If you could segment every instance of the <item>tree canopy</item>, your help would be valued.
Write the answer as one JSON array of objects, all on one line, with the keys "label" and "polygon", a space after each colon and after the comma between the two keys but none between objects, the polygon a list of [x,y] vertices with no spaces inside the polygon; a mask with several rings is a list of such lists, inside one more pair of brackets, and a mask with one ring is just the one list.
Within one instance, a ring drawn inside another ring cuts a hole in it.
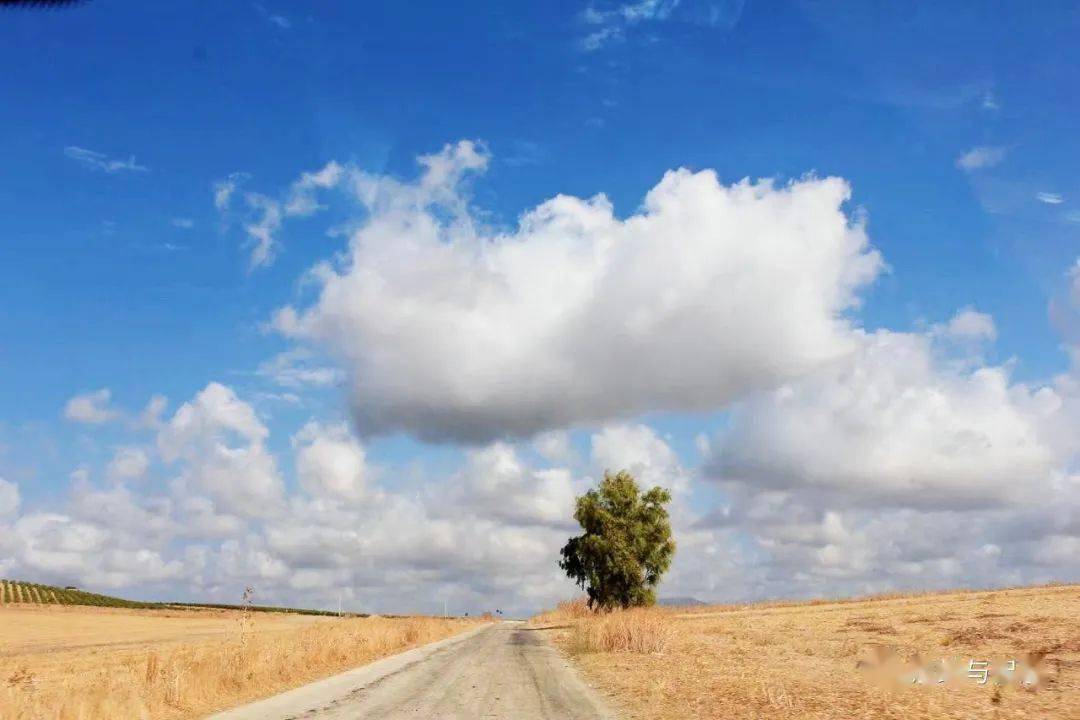
[{"label": "tree canopy", "polygon": [[634,477],[625,470],[613,475],[606,472],[598,488],[590,490],[576,499],[575,518],[584,530],[583,534],[570,538],[562,550],[559,565],[588,595],[590,608],[608,610],[618,607],[646,606],[656,603],[655,590],[663,574],[670,566],[675,549],[669,518],[665,505],[671,501],[670,491],[657,486],[642,494]]}]

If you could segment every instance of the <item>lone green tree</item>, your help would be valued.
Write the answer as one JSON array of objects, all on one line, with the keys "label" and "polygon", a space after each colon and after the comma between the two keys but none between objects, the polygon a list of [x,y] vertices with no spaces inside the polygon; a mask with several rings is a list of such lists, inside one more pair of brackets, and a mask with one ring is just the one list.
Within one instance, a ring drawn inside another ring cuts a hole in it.
[{"label": "lone green tree", "polygon": [[588,595],[590,608],[602,610],[655,604],[655,590],[663,573],[669,569],[675,549],[668,512],[664,506],[671,501],[670,491],[657,486],[643,494],[633,476],[624,470],[613,475],[606,472],[599,486],[578,497],[574,516],[584,530],[583,534],[571,538],[562,549],[559,565]]}]

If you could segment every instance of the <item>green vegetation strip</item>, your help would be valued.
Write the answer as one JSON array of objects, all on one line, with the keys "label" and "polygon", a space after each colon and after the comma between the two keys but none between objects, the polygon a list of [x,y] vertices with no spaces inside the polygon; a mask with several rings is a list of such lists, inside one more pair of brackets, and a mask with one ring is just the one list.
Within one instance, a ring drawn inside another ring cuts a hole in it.
[{"label": "green vegetation strip", "polygon": [[[0,604],[22,603],[67,605],[137,609],[208,609],[245,610],[253,612],[271,612],[321,616],[335,616],[339,613],[331,611],[265,606],[200,603],[169,603],[134,601],[85,591],[13,580],[0,580]],[[343,613],[350,617],[367,617],[367,613]]]}]

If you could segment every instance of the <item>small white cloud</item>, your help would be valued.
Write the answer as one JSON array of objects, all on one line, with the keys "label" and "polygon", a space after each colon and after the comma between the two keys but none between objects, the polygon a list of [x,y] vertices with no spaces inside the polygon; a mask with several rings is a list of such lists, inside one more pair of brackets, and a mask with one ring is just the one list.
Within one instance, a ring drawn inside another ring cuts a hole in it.
[{"label": "small white cloud", "polygon": [[301,217],[310,215],[322,208],[316,201],[314,194],[316,190],[333,188],[344,176],[344,168],[338,163],[331,161],[320,170],[313,172],[304,172],[298,180],[293,183],[288,198],[285,203],[285,211],[287,215]]},{"label": "small white cloud", "polygon": [[344,374],[340,369],[313,363],[313,353],[303,348],[296,348],[277,355],[259,365],[256,371],[257,375],[266,378],[283,387],[296,388],[307,386],[323,387],[340,384],[345,380]]},{"label": "small white cloud", "polygon": [[707,459],[711,457],[712,451],[711,441],[706,433],[699,433],[695,438],[695,446],[698,452],[701,457]]},{"label": "small white cloud", "polygon": [[967,340],[994,340],[996,336],[996,327],[992,317],[988,314],[982,313],[969,308],[958,312],[943,329],[945,335],[954,339]]},{"label": "small white cloud", "polygon": [[[248,237],[247,247],[251,249],[249,264],[251,269],[271,265],[279,248],[279,243],[275,237],[286,217],[306,217],[324,208],[316,200],[316,191],[333,187],[345,176],[345,168],[334,161],[317,171],[304,173],[291,186],[284,198],[278,199],[260,193],[248,192],[243,195],[246,206],[246,213],[243,228]],[[228,177],[215,183],[213,187],[215,208],[221,213],[227,225],[233,212],[232,203],[241,183],[249,177],[244,173],[233,173]]]},{"label": "small white cloud", "polygon": [[1063,196],[1057,193],[1043,192],[1039,192],[1036,196],[1037,200],[1046,204],[1057,205],[1063,203]]},{"label": "small white cloud", "polygon": [[980,146],[971,149],[960,156],[956,162],[956,166],[966,171],[971,171],[995,166],[1001,163],[1006,155],[1006,148],[999,146]]},{"label": "small white cloud", "polygon": [[161,425],[161,417],[168,404],[168,399],[164,396],[156,393],[148,402],[140,414],[138,421],[138,427],[150,429],[155,429]]},{"label": "small white cloud", "polygon": [[18,510],[20,505],[20,497],[18,485],[0,478],[0,518],[14,516]]},{"label": "small white cloud", "polygon": [[310,421],[293,439],[293,446],[296,451],[297,474],[302,486],[314,496],[350,502],[360,501],[365,494],[367,481],[370,471],[367,466],[365,450],[351,434],[345,424],[326,426]]},{"label": "small white cloud", "polygon": [[617,11],[628,22],[636,22],[646,20],[664,20],[669,18],[672,12],[679,4],[679,0],[640,0],[635,3],[625,4],[619,7]]},{"label": "small white cloud", "polygon": [[227,177],[214,183],[213,187],[214,203],[216,209],[221,212],[225,212],[230,208],[232,199],[240,184],[250,176],[246,173],[240,172],[234,172]]},{"label": "small white cloud", "polygon": [[90,168],[106,172],[111,174],[124,171],[139,172],[149,171],[147,167],[137,164],[134,156],[130,156],[127,160],[111,158],[102,153],[75,146],[68,146],[63,150],[66,156]]},{"label": "small white cloud", "polygon": [[195,224],[193,220],[189,218],[182,217],[172,218],[172,226],[182,229],[190,229],[194,228]]},{"label": "small white cloud", "polygon": [[271,265],[277,253],[277,244],[274,235],[280,227],[282,219],[282,209],[279,203],[268,197],[255,193],[248,193],[245,197],[248,206],[258,212],[257,220],[244,225],[244,229],[249,237],[248,245],[252,248],[249,263],[250,268],[254,268]]},{"label": "small white cloud", "polygon": [[608,42],[622,39],[623,35],[622,31],[619,27],[608,26],[600,29],[588,34],[582,39],[581,44],[582,49],[588,52],[596,51],[602,47]]},{"label": "small white cloud", "polygon": [[570,445],[570,435],[564,430],[554,430],[538,434],[532,444],[537,453],[550,462],[566,462],[574,455]]},{"label": "small white cloud", "polygon": [[290,19],[283,15],[273,13],[261,3],[255,2],[253,6],[258,13],[270,24],[282,30],[288,30],[292,28],[292,23]]},{"label": "small white cloud", "polygon": [[986,110],[997,110],[1001,107],[998,100],[992,91],[988,91],[982,96],[981,107]]},{"label": "small white cloud", "polygon": [[609,14],[598,10],[594,7],[590,5],[581,13],[581,18],[585,23],[592,24],[603,24],[606,20]]},{"label": "small white cloud", "polygon": [[111,393],[109,389],[105,388],[97,391],[77,395],[68,400],[63,411],[64,417],[73,422],[88,424],[102,424],[116,419],[119,415],[118,411],[110,407]]},{"label": "small white cloud", "polygon": [[598,50],[609,42],[622,40],[627,29],[640,25],[675,20],[713,28],[731,29],[739,22],[745,6],[745,0],[717,0],[706,5],[697,5],[676,0],[639,0],[620,5],[612,9],[600,9],[590,5],[580,15],[581,22],[597,28],[581,39],[581,48],[587,52]]},{"label": "small white cloud", "polygon": [[149,457],[144,449],[137,447],[124,447],[117,450],[107,466],[106,475],[113,481],[119,481],[139,479],[144,475],[149,466]]}]

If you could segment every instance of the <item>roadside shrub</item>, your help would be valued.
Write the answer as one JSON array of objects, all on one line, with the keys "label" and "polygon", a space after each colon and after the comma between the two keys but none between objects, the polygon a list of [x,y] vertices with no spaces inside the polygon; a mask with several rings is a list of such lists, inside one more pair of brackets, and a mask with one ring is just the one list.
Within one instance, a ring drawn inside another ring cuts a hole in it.
[{"label": "roadside shrub", "polygon": [[663,654],[675,638],[675,629],[670,618],[662,611],[643,609],[630,609],[597,615],[576,622],[572,631],[572,648],[578,652],[634,653],[639,654]]}]

